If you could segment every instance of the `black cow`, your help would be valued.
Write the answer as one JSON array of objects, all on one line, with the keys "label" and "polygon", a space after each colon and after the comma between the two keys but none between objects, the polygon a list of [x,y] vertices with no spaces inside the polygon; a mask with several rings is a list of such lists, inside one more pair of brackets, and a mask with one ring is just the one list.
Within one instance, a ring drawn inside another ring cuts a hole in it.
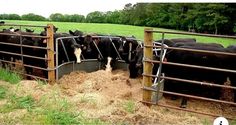
[{"label": "black cow", "polygon": [[[228,69],[236,70],[236,66],[235,64],[236,60],[236,56],[225,56],[227,57],[226,64],[228,64],[227,66],[227,70]],[[229,79],[231,83],[231,87],[232,86],[236,87],[236,73],[228,73]],[[226,52],[232,53],[236,54],[236,45],[231,45],[226,48]],[[236,90],[234,90],[234,100],[236,103]]]},{"label": "black cow", "polygon": [[118,55],[119,42],[121,42],[120,39],[121,38],[112,38],[112,36],[101,36],[103,37],[98,37],[97,41],[97,45],[101,54],[99,58],[99,59],[105,66],[107,71],[111,71],[114,63],[116,62],[117,58],[119,58]]},{"label": "black cow", "polygon": [[[40,38],[27,37],[13,36],[16,35],[37,35],[46,36],[46,31],[44,31],[40,34],[34,34],[30,32],[24,32],[15,30],[12,28],[7,30],[1,31],[13,35],[0,35],[0,41],[9,43],[20,44],[20,40],[22,39],[22,44],[25,45],[33,46],[46,47],[47,45],[45,41],[46,41],[46,39]],[[81,48],[74,40],[70,39],[63,39],[64,46],[66,50],[68,56],[67,57],[63,48],[62,44],[59,40],[58,47],[58,60],[59,64],[60,64],[69,60],[71,61],[75,61],[80,64],[80,60]],[[45,60],[43,60],[27,57],[30,56],[35,56],[43,58],[47,55],[47,51],[43,49],[39,49],[27,47],[22,47],[22,54],[27,55],[29,56],[23,56],[23,63],[26,65],[36,66],[44,68],[48,68],[47,67]],[[0,46],[0,50],[3,51],[11,52],[12,53],[16,53],[20,54],[21,52],[21,48],[17,46],[12,46],[4,44]],[[21,60],[21,56],[16,55],[2,54],[0,56],[3,60],[9,61],[13,58],[15,61],[16,59]],[[54,45],[56,45],[55,42],[56,38],[63,37],[67,37],[72,35],[60,33],[62,34],[55,33],[54,36]],[[29,67],[25,67],[27,74],[32,74],[33,70],[33,68]],[[44,73],[46,78],[46,75],[47,77],[46,71]]]},{"label": "black cow", "polygon": [[94,36],[88,34],[88,35],[83,36],[83,32],[78,30],[74,31],[74,32],[70,30],[69,29],[69,33],[74,36],[77,36],[77,38],[75,38],[76,42],[80,45],[81,45],[82,53],[84,59],[97,59],[99,54],[98,49],[98,41],[99,41],[98,37],[94,37]]},{"label": "black cow", "polygon": [[[235,57],[222,55],[193,52],[181,51],[175,50],[171,50],[166,54],[167,61],[171,62],[188,64],[193,65],[198,65],[211,67],[220,68],[233,69],[231,68],[236,69],[234,66],[233,62],[235,62]],[[229,77],[231,81],[232,86],[235,86],[235,74],[231,73],[226,73],[218,71],[207,70],[192,68],[168,65],[163,65],[163,69],[162,72],[164,72],[166,76],[192,80],[201,81],[205,81],[210,82],[216,84],[223,84],[226,80],[227,77]],[[193,94],[196,95],[209,97],[218,99],[220,95],[220,88],[215,87],[211,87],[209,88],[205,86],[201,86],[193,84],[186,83],[176,84],[178,82],[167,80],[165,86],[165,90],[170,91],[189,94]],[[191,45],[187,44],[179,47],[183,48],[214,51],[223,52],[236,52],[233,46],[228,47],[227,49],[218,46],[212,46],[208,44],[203,44],[196,43]],[[141,65],[142,63],[142,55],[143,57],[142,49],[140,49],[140,52],[138,56],[137,54],[136,61],[137,59],[136,67],[138,67],[140,63]],[[186,106],[187,102],[186,98],[184,98],[181,104],[182,108]],[[156,64],[155,63],[154,67],[158,67],[160,65]],[[137,68],[132,71],[137,71]],[[158,68],[154,68],[154,70],[156,69]]]},{"label": "black cow", "polygon": [[[63,62],[72,61],[77,61],[75,62],[80,63],[81,61],[80,57],[81,55],[81,45],[77,43],[77,39],[75,39],[75,41],[71,38],[66,38],[58,41],[58,63],[59,65],[63,63]],[[56,39],[62,37],[70,37],[79,35],[80,37],[83,33],[82,32],[77,30],[74,32],[73,33],[70,29],[68,32],[72,34],[64,33],[56,33],[58,29],[58,28],[54,26],[53,28],[54,32],[54,48],[56,44]],[[42,36],[46,36],[46,34],[47,28],[44,28],[44,32],[43,30],[40,34]],[[64,45],[66,51],[65,53],[63,46]],[[67,53],[68,56],[66,56],[66,53]],[[46,46],[46,44],[43,45]],[[56,50],[56,48],[53,49]]]},{"label": "black cow", "polygon": [[5,21],[0,21],[0,25],[5,24]]},{"label": "black cow", "polygon": [[70,30],[69,29],[69,34],[73,35],[74,36],[83,36],[83,32],[78,30],[75,30],[74,32]]},{"label": "black cow", "polygon": [[[180,44],[183,45],[181,44],[191,43],[189,44],[193,43],[192,44],[196,43],[196,39],[194,38],[176,38],[174,39],[164,39],[164,44],[171,47],[172,46],[174,46],[176,44]],[[163,41],[161,40],[156,40],[158,41],[154,41],[160,43]]]},{"label": "black cow", "polygon": [[[130,63],[134,57],[136,53],[136,50],[140,45],[137,40],[133,37],[122,37],[122,43],[123,45],[124,46],[120,45],[119,50],[121,56],[123,60],[125,60],[126,63]],[[123,47],[123,49],[121,48]]]},{"label": "black cow", "polygon": [[128,61],[129,66],[129,70],[130,76],[128,77],[132,78],[135,78],[139,76],[139,74],[142,74],[143,68],[143,62],[142,64],[143,58],[143,47],[137,47],[135,51],[135,54],[129,62]]},{"label": "black cow", "polygon": [[[36,51],[38,50],[33,48],[27,47],[22,47],[22,49],[21,51],[21,47],[12,45],[1,44],[0,49],[2,51],[13,53],[11,54],[1,54],[1,59],[8,61],[14,61],[23,59],[23,62],[25,65],[37,66],[41,67],[41,64],[43,64],[38,62],[40,62],[39,59],[31,58],[26,55],[30,56],[45,57],[40,55],[43,53],[40,51]],[[34,34],[29,32],[25,32],[17,30],[15,30],[12,28],[2,31],[5,33],[7,33],[10,35],[1,35],[0,37],[0,41],[3,42],[7,43],[18,44],[22,43],[22,45],[35,46],[39,46],[41,39],[39,38],[24,37],[16,36],[17,35],[37,35],[39,34]],[[27,74],[32,74],[33,70],[31,67],[27,67],[27,66],[25,68]],[[27,56],[23,56],[23,58],[20,56],[21,52],[22,51],[22,55],[23,54]]]},{"label": "black cow", "polygon": [[224,48],[224,46],[218,43],[201,43],[195,44],[197,43],[187,42],[188,43],[184,42],[179,42],[177,43],[176,43],[172,46],[177,47],[184,46],[188,45],[186,46],[196,46],[203,47],[201,46],[208,47],[223,48]]},{"label": "black cow", "polygon": [[[62,64],[64,62],[73,61],[77,61],[75,62],[79,63],[81,62],[81,58],[80,58],[82,50],[81,51],[81,46],[78,44],[71,38],[65,38],[67,39],[62,39],[62,43],[59,39],[58,44],[58,64]],[[56,39],[62,37],[68,37],[72,36],[66,33],[57,33],[55,34],[54,35],[54,42],[56,42]],[[64,43],[65,49],[64,51],[63,45]],[[66,49],[66,53],[65,51]],[[67,56],[66,54],[67,52]]]},{"label": "black cow", "polygon": [[118,36],[110,36],[102,35],[96,36],[98,35],[93,36],[92,35],[88,35],[84,36],[76,41],[81,45],[82,51],[82,55],[83,55],[85,59],[97,59],[102,62],[102,63],[106,68],[107,66],[106,70],[111,70],[114,64],[118,58],[121,59],[121,58],[118,53],[119,53],[119,49],[122,44],[122,39]]},{"label": "black cow", "polygon": [[[205,81],[210,82],[216,84],[223,84],[226,80],[226,74],[219,71],[206,70],[202,69],[184,67],[168,65],[164,65],[163,68],[163,72],[164,72],[166,76],[192,80],[201,81]],[[180,63],[184,64],[197,65],[210,67],[221,68],[226,68],[225,65],[225,57],[222,55],[204,53],[192,52],[173,50],[171,52],[166,55],[167,61],[170,62]],[[208,88],[205,86],[201,86],[193,84],[185,83],[178,84],[177,85],[175,81],[167,81],[165,85],[165,89],[167,90],[188,94],[192,94],[201,96],[205,96],[213,98],[219,99],[220,95],[220,88],[212,87],[213,88]],[[216,51],[221,52],[225,52],[225,49],[220,47],[212,46],[205,44],[201,44],[198,43],[194,44],[190,44],[192,45],[187,44],[179,47],[182,48],[192,49],[203,50]],[[184,97],[181,107],[186,107],[187,101]]]},{"label": "black cow", "polygon": [[27,28],[25,29],[27,33],[28,32],[33,33],[35,31]]}]

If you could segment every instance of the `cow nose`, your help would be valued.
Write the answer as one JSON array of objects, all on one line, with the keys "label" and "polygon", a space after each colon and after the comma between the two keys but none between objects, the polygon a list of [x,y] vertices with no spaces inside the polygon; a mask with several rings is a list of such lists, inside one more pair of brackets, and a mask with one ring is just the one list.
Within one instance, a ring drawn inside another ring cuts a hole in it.
[{"label": "cow nose", "polygon": [[87,51],[89,53],[91,53],[92,49],[90,48],[88,48]]},{"label": "cow nose", "polygon": [[136,68],[141,68],[142,64],[141,63],[137,63],[136,66]]},{"label": "cow nose", "polygon": [[121,54],[124,50],[121,48],[119,48],[118,52],[119,51]]}]

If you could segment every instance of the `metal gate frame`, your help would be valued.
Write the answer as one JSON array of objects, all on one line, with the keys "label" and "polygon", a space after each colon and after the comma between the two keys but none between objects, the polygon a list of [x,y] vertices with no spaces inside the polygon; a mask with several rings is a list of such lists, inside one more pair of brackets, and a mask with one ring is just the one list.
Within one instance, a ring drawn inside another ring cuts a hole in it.
[{"label": "metal gate frame", "polygon": [[[236,90],[236,87],[229,86],[223,85],[218,85],[205,82],[189,80],[163,76],[159,75],[152,75],[152,63],[158,63],[160,66],[160,70],[163,64],[167,65],[171,65],[187,67],[195,68],[212,70],[217,71],[221,71],[225,72],[236,73],[236,70],[232,70],[226,69],[217,68],[202,66],[183,64],[170,62],[156,61],[153,60],[153,47],[156,47],[161,48],[161,52],[160,59],[162,56],[163,50],[166,49],[179,50],[197,52],[205,53],[220,54],[227,55],[236,56],[236,53],[231,53],[212,51],[201,50],[191,49],[172,47],[164,47],[163,43],[164,41],[164,34],[178,34],[187,35],[206,36],[210,37],[227,38],[231,38],[236,39],[236,36],[215,35],[207,34],[194,33],[182,32],[165,32],[153,30],[152,28],[145,28],[144,33],[144,58],[143,62],[144,66],[143,79],[143,98],[142,102],[149,106],[154,105],[180,110],[206,115],[215,117],[216,116],[221,116],[219,115],[213,114],[185,109],[173,106],[160,104],[158,103],[158,99],[152,99],[157,97],[152,95],[154,94],[152,93],[157,93],[158,98],[161,94],[165,94],[181,96],[196,99],[209,101],[227,104],[234,105],[236,105],[236,103],[232,102],[202,97],[172,92],[161,90],[163,88],[159,87],[162,86],[163,82],[159,82],[163,79],[179,81],[186,82],[193,84],[199,84],[207,86],[217,87],[224,88],[232,89]],[[161,46],[153,46],[153,33],[161,33],[162,35],[162,42]],[[158,78],[158,84],[157,88],[153,88],[152,78]],[[234,118],[227,118],[230,119],[236,119]]]}]

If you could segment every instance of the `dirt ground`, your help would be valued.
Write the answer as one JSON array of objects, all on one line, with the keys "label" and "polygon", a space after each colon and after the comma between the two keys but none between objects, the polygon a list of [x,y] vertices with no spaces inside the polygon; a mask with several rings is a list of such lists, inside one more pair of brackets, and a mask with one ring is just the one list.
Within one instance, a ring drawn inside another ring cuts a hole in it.
[{"label": "dirt ground", "polygon": [[[26,94],[31,94],[35,100],[39,100],[42,96],[47,94],[55,88],[59,90],[60,94],[59,95],[67,99],[76,106],[76,110],[85,112],[87,118],[97,118],[103,121],[111,123],[132,124],[164,124],[187,125],[191,125],[212,124],[215,118],[213,117],[171,109],[166,108],[158,106],[151,106],[150,108],[144,105],[140,102],[142,99],[142,78],[134,79],[129,79],[128,72],[120,70],[116,70],[112,72],[107,72],[103,70],[100,70],[95,72],[90,73],[82,72],[73,72],[69,74],[62,77],[55,86],[47,85],[41,86],[35,81],[30,81],[28,80],[22,81],[19,88],[22,89],[21,93]],[[236,117],[236,107],[231,106],[227,105],[222,105],[218,103],[209,102],[196,100],[189,100],[187,108],[192,110],[216,114],[226,117]],[[159,103],[164,104],[175,106],[180,106],[180,99],[175,100],[171,100],[169,96],[164,96]]]}]

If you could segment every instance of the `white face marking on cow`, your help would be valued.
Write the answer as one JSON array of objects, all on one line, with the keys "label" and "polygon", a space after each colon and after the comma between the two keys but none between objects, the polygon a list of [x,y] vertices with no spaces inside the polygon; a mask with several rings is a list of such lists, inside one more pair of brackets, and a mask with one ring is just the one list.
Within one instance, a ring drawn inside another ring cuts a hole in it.
[{"label": "white face marking on cow", "polygon": [[81,53],[82,52],[80,48],[75,48],[75,49],[74,53],[76,57],[77,63],[81,63],[81,57],[80,59]]},{"label": "white face marking on cow", "polygon": [[13,28],[9,29],[11,32],[14,32],[15,30],[16,29]]},{"label": "white face marking on cow", "polygon": [[107,57],[108,60],[105,71],[111,72],[112,70],[111,66],[111,62],[112,58],[111,57]]},{"label": "white face marking on cow", "polygon": [[45,39],[44,38],[43,43],[47,43],[47,40]]},{"label": "white face marking on cow", "polygon": [[128,60],[131,61],[131,55],[132,47],[132,43],[129,43],[129,49]]},{"label": "white face marking on cow", "polygon": [[126,40],[123,41],[123,47],[126,42]]}]

